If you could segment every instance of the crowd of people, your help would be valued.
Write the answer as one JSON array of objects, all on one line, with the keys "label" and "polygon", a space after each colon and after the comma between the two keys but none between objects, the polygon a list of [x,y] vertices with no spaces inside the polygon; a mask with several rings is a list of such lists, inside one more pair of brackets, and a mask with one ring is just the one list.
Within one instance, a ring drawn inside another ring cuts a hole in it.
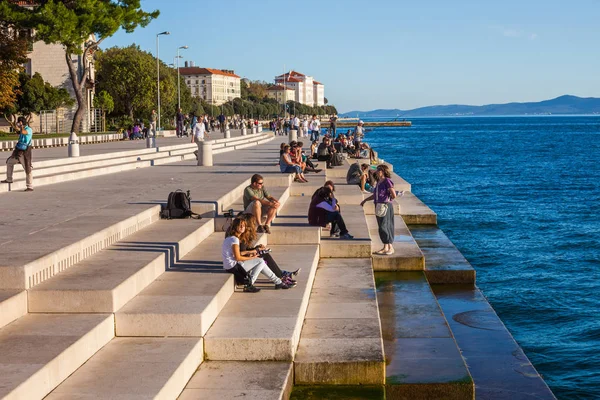
[{"label": "crowd of people", "polygon": [[245,127],[250,130],[254,126],[258,126],[259,122],[257,119],[247,119],[241,116],[226,117],[223,113],[216,117],[209,116],[208,114],[197,116],[193,113],[188,114],[184,114],[180,108],[175,118],[175,124],[177,137],[188,136],[190,132],[193,132],[196,124],[203,123],[206,132],[221,131],[223,134],[227,128],[232,129],[241,129]]}]

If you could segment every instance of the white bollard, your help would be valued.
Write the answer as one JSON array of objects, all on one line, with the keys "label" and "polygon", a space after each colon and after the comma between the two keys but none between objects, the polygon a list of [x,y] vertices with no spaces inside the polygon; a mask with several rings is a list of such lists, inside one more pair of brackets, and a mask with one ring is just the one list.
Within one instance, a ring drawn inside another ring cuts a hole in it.
[{"label": "white bollard", "polygon": [[231,133],[229,128],[226,128],[225,132],[224,137],[225,138],[227,139],[231,137]]},{"label": "white bollard", "polygon": [[79,140],[75,132],[72,132],[69,138],[68,147],[68,157],[80,157]]},{"label": "white bollard", "polygon": [[256,134],[256,127],[254,126],[252,126],[252,134]]},{"label": "white bollard", "polygon": [[146,139],[146,148],[150,148],[153,147],[152,144],[152,136],[149,132]]},{"label": "white bollard", "polygon": [[259,124],[258,127],[258,133],[262,133],[263,129],[262,124]]},{"label": "white bollard", "polygon": [[197,166],[213,166],[213,155],[212,142],[208,141],[201,141],[197,143],[198,147],[198,159]]},{"label": "white bollard", "polygon": [[291,144],[292,141],[298,141],[298,131],[296,130],[290,130],[289,140]]},{"label": "white bollard", "polygon": [[246,136],[247,134],[247,129],[248,128],[244,127],[243,126],[241,134],[242,136]]}]

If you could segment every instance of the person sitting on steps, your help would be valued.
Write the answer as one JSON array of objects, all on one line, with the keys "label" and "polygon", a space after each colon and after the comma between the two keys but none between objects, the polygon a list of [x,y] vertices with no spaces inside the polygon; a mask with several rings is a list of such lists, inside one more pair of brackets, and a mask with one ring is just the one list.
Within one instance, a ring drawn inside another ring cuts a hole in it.
[{"label": "person sitting on steps", "polygon": [[244,251],[240,251],[240,238],[244,233],[246,229],[246,224],[243,220],[235,218],[230,229],[232,235],[224,239],[222,246],[223,267],[227,272],[234,273],[237,267],[243,268],[249,275],[249,281],[244,288],[244,292],[257,292],[261,290],[254,286],[260,272],[275,284],[275,289],[289,289],[290,287],[286,284],[271,271],[264,260],[258,257],[256,250]]},{"label": "person sitting on steps", "polygon": [[316,191],[311,200],[308,212],[309,225],[325,227],[329,223],[331,222],[330,237],[335,238],[339,237],[340,239],[347,240],[354,238],[347,229],[341,213],[340,208],[333,194],[331,186],[324,186]]},{"label": "person sitting on steps", "polygon": [[281,155],[279,164],[280,166],[280,171],[283,173],[295,173],[294,182],[307,183],[308,181],[304,176],[301,166],[297,163],[293,163],[290,151],[291,147],[287,143],[283,147],[283,152]]},{"label": "person sitting on steps", "polygon": [[[251,184],[245,188],[243,196],[244,208],[244,213],[251,214],[255,216],[258,228],[258,232],[265,232],[270,235],[270,225],[275,217],[277,210],[280,206],[278,200],[271,196],[264,187],[264,180],[262,176],[258,174],[254,174],[251,179]],[[262,225],[262,217],[263,213],[266,214],[266,221],[264,225]]]},{"label": "person sitting on steps", "polygon": [[329,139],[325,136],[322,141],[319,145],[317,149],[317,159],[320,161],[325,161],[328,169],[334,168],[332,164],[335,151],[330,145]]},{"label": "person sitting on steps", "polygon": [[[246,231],[239,237],[240,241],[240,252],[255,250],[258,251],[267,249],[263,244],[255,245],[257,238],[256,225],[256,221],[253,215],[249,214],[244,214],[242,213],[235,218],[240,219],[246,223]],[[296,286],[296,282],[293,278],[299,274],[301,268],[291,272],[281,270],[270,253],[266,253],[258,256],[263,259],[276,276],[289,286],[292,287]],[[226,237],[231,236],[231,229],[227,230]]]}]

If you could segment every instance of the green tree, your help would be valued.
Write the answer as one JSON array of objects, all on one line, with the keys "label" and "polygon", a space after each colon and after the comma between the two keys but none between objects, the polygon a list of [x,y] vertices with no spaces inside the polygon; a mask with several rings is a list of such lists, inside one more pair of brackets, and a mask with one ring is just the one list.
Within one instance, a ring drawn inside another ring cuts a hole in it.
[{"label": "green tree", "polygon": [[[2,2],[0,9],[0,20],[7,21],[14,21],[21,27],[35,29],[35,38],[49,44],[62,44],[65,48],[65,58],[77,102],[77,108],[71,128],[73,132],[79,132],[79,127],[84,115],[86,105],[83,93],[88,84],[89,75],[88,70],[88,62],[102,41],[108,37],[112,36],[119,28],[123,28],[128,33],[132,32],[139,26],[143,27],[159,15],[159,11],[146,12],[141,9],[141,0],[121,0],[117,1],[105,0],[36,0],[36,6],[32,10],[20,6],[15,2]],[[71,55],[77,55],[81,56],[82,71],[78,71]]]},{"label": "green tree", "polygon": [[114,106],[114,101],[111,95],[107,91],[103,90],[94,96],[94,107],[99,108],[104,112],[109,114],[113,112]]},{"label": "green tree", "polygon": [[3,20],[0,24],[0,53],[2,56],[0,59],[0,111],[8,122],[15,128],[11,117],[14,110],[18,95],[21,94],[19,76],[19,72],[23,69],[21,65],[27,61],[26,53],[27,51],[27,38],[22,35],[17,31],[11,31],[11,24]]}]

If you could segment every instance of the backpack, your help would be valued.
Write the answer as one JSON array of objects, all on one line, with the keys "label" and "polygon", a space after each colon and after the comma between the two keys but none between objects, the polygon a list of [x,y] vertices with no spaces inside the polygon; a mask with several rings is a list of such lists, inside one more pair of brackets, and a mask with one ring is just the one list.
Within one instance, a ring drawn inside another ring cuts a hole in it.
[{"label": "backpack", "polygon": [[247,271],[243,268],[241,264],[237,263],[234,267],[226,271],[234,275],[234,280],[236,285],[249,285],[251,281],[250,276]]},{"label": "backpack", "polygon": [[161,218],[166,219],[178,219],[193,218],[200,219],[201,216],[191,211],[191,199],[189,190],[185,193],[179,189],[169,194],[166,206],[161,212]]},{"label": "backpack", "polygon": [[346,178],[347,184],[360,184],[360,179],[362,174],[360,164],[356,163],[353,163],[348,170]]},{"label": "backpack", "polygon": [[344,158],[343,154],[339,153],[335,153],[334,156],[332,163],[333,166],[342,166],[344,163]]}]

